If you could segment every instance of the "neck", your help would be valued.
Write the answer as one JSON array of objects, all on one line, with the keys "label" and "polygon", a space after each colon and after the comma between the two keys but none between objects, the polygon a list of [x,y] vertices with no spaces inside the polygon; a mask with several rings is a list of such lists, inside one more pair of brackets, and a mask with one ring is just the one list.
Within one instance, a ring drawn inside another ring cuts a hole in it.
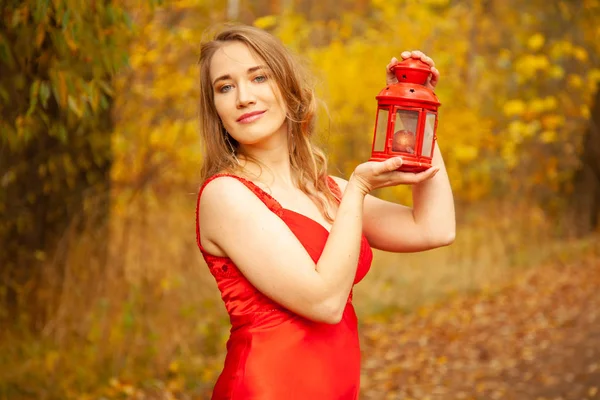
[{"label": "neck", "polygon": [[243,172],[260,181],[269,184],[273,184],[285,186],[295,186],[292,171],[288,146],[287,133],[274,138],[266,143],[259,143],[251,145],[242,145],[239,158]]}]

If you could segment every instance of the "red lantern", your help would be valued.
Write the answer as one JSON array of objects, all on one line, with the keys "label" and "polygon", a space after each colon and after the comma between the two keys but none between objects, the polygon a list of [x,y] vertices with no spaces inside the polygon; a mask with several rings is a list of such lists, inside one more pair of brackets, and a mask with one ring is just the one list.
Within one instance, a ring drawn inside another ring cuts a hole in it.
[{"label": "red lantern", "polygon": [[427,79],[431,72],[429,65],[419,60],[410,58],[392,66],[392,71],[397,78],[399,82],[388,86],[376,96],[378,107],[372,150],[370,161],[381,161],[398,156],[403,157],[403,165],[397,170],[408,172],[419,172],[430,168],[436,139],[438,109],[441,104],[433,91],[424,86]]}]

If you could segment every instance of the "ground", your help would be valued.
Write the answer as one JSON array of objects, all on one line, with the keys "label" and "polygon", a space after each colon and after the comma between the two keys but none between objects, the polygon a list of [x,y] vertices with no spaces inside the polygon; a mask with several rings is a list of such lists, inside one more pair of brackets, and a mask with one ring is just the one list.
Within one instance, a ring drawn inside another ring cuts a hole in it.
[{"label": "ground", "polygon": [[467,296],[462,295],[433,307],[421,309],[414,313],[393,318],[371,319],[362,327],[363,361],[362,391],[361,399],[464,399],[567,400],[600,399],[600,259],[591,259],[576,265],[558,265],[538,268],[522,274],[514,282],[501,288]]}]

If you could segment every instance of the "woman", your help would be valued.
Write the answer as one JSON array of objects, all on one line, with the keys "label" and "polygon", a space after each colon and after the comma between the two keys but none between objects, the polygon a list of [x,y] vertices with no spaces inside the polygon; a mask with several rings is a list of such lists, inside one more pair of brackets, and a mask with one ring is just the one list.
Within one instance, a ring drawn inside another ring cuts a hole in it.
[{"label": "woman", "polygon": [[[356,399],[359,393],[360,357],[356,315],[352,305],[352,286],[363,278],[370,267],[372,256],[371,247],[393,252],[414,252],[447,245],[453,241],[455,228],[453,198],[441,154],[436,146],[432,169],[417,174],[396,172],[403,160],[396,158],[380,163],[368,162],[357,166],[349,180],[328,176],[325,156],[309,142],[314,131],[315,101],[312,90],[288,51],[272,35],[253,27],[235,26],[223,31],[201,48],[201,113],[205,158],[202,172],[204,183],[198,196],[197,223],[198,245],[217,283],[232,323],[224,369],[215,386],[212,399]],[[376,188],[413,183],[414,208],[409,208],[367,195]],[[404,52],[403,57],[418,57],[432,66],[431,88],[437,83],[439,75],[431,59],[419,52]],[[399,61],[393,58],[387,69],[388,84],[395,79],[389,68]]]}]

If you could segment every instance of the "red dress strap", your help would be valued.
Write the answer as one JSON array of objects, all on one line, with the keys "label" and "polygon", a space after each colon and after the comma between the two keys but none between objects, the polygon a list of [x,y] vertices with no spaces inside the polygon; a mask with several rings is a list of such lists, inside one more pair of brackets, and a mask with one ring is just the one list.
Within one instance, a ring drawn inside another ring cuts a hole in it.
[{"label": "red dress strap", "polygon": [[196,214],[196,234],[197,244],[200,250],[204,251],[201,245],[200,240],[199,212],[200,198],[205,187],[212,181],[220,177],[230,177],[238,180],[251,190],[272,212],[281,217],[283,209],[279,202],[266,192],[251,181],[233,174],[221,173],[220,174],[216,174],[206,180],[201,186],[197,197]]}]

